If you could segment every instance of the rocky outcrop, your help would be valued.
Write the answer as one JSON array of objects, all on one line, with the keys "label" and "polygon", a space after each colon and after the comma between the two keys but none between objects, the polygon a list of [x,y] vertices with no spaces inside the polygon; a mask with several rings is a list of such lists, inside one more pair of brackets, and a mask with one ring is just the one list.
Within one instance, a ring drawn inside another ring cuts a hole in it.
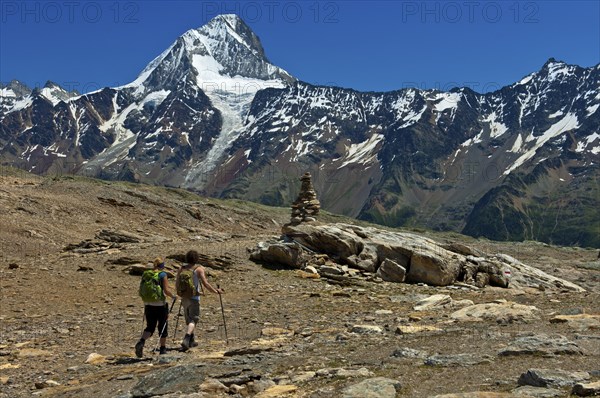
[{"label": "rocky outcrop", "polygon": [[[280,240],[268,243],[260,242],[249,257],[256,262],[282,265],[292,268],[303,269],[312,265],[320,274],[329,276],[336,280],[363,275],[368,279],[376,278],[380,281],[423,283],[436,286],[445,286],[460,282],[480,287],[487,285],[503,287],[516,286],[523,287],[528,286],[566,289],[573,291],[584,291],[584,289],[570,282],[552,276],[532,267],[528,266],[509,256],[502,254],[485,256],[463,245],[441,244],[433,240],[416,234],[340,223],[334,224],[323,224],[315,222],[285,224],[282,229],[283,234]],[[466,253],[477,253],[478,257]]]}]

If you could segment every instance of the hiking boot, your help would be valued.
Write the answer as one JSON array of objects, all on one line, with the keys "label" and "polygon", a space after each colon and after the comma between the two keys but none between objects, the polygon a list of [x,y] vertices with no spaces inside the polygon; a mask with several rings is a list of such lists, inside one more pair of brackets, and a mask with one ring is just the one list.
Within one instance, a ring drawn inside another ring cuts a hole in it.
[{"label": "hiking boot", "polygon": [[198,345],[198,344],[195,340],[194,334],[192,334],[190,340],[190,347],[197,347]]},{"label": "hiking boot", "polygon": [[160,346],[159,355],[163,355],[167,353],[167,350],[165,346],[162,346],[161,348]]},{"label": "hiking boot", "polygon": [[181,344],[181,345],[183,351],[187,351],[189,348],[190,347],[191,335],[187,334],[186,334]]},{"label": "hiking boot", "polygon": [[142,358],[143,354],[144,343],[145,342],[140,340],[135,346],[135,353],[138,358]]}]

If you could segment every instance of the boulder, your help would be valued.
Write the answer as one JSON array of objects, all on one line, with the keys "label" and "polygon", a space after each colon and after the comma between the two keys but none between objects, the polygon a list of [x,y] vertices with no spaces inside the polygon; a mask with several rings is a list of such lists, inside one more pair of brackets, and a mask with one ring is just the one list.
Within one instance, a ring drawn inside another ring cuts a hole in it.
[{"label": "boulder", "polygon": [[506,254],[496,254],[494,258],[507,264],[510,266],[512,274],[511,279],[511,286],[518,288],[529,287],[535,287],[542,286],[548,289],[559,289],[577,292],[585,292],[585,289],[573,283],[563,279],[552,276],[536,268],[527,265]]},{"label": "boulder", "polygon": [[421,350],[413,349],[407,347],[403,347],[396,350],[390,355],[397,358],[425,359],[428,355],[427,352]]},{"label": "boulder", "polygon": [[531,369],[519,376],[518,383],[520,386],[549,387],[564,387],[568,386],[571,387],[577,383],[589,380],[591,375],[587,372],[569,372],[561,370],[547,369]]},{"label": "boulder", "polygon": [[229,388],[216,379],[212,379],[208,378],[199,387],[200,391],[205,393],[209,393],[213,395],[228,392]]},{"label": "boulder", "polygon": [[558,315],[550,319],[550,323],[566,323],[570,327],[578,331],[600,330],[600,315],[582,314],[578,314],[574,315]]},{"label": "boulder", "polygon": [[95,365],[106,363],[107,359],[106,357],[97,353],[93,353],[89,354],[85,362],[86,364],[90,364]]},{"label": "boulder", "polygon": [[540,335],[526,336],[518,338],[512,342],[505,348],[501,349],[497,354],[501,356],[526,355],[542,355],[546,356],[561,355],[584,355],[583,350],[575,343],[560,335],[552,336],[544,334],[538,334]]},{"label": "boulder", "polygon": [[372,377],[375,375],[371,371],[364,367],[357,369],[333,368],[326,368],[320,369],[314,374],[318,377],[329,377],[327,378],[336,377],[344,377],[348,378],[359,377]]},{"label": "boulder", "polygon": [[377,274],[382,280],[390,282],[404,282],[406,275],[406,269],[401,265],[390,259],[384,259],[377,271]]},{"label": "boulder", "polygon": [[452,304],[452,299],[449,295],[441,294],[435,294],[419,301],[413,308],[416,311],[425,311],[443,307]]},{"label": "boulder", "polygon": [[110,230],[104,229],[99,232],[96,236],[96,238],[102,240],[110,242],[119,243],[138,243],[143,241],[142,237],[136,234],[125,231]]},{"label": "boulder", "polygon": [[512,302],[494,302],[490,303],[478,304],[465,307],[451,314],[451,318],[460,321],[505,321],[508,323],[530,321],[538,318],[538,307],[525,305]]},{"label": "boulder", "polygon": [[455,354],[451,355],[435,355],[428,357],[424,360],[424,364],[428,366],[452,367],[461,366],[471,366],[483,363],[489,363],[493,360],[488,357],[482,357],[477,355],[471,354]]},{"label": "boulder", "polygon": [[429,325],[398,325],[395,332],[397,334],[411,334],[427,332],[440,332],[443,330],[435,326]]},{"label": "boulder", "polygon": [[379,326],[373,325],[355,325],[349,330],[353,333],[362,334],[379,334],[383,333],[383,329]]},{"label": "boulder", "polygon": [[304,252],[302,248],[299,244],[293,242],[289,243],[285,242],[280,242],[267,244],[261,242],[254,251],[250,255],[251,260],[262,263],[282,265],[296,269],[300,269],[303,268],[308,260],[308,256]]},{"label": "boulder", "polygon": [[[412,282],[421,282],[436,286],[444,286],[449,285],[456,281],[461,270],[461,262],[458,258],[459,255],[455,254],[446,256],[444,252],[436,252],[414,251],[411,257],[410,267],[407,276],[407,281]],[[440,249],[447,253],[446,249]]]},{"label": "boulder", "polygon": [[579,383],[574,386],[572,390],[572,394],[580,396],[600,396],[600,381],[596,381],[596,382],[584,384],[583,383]]},{"label": "boulder", "polygon": [[[288,244],[292,241],[317,254],[327,255],[330,259],[340,264],[371,273],[377,272],[377,280],[403,281],[439,286],[445,286],[462,281],[481,286],[488,284],[504,287],[538,287],[566,289],[573,291],[585,291],[584,289],[568,281],[554,277],[532,267],[528,266],[509,256],[501,254],[486,256],[461,244],[441,244],[430,239],[411,233],[385,230],[340,223],[330,224],[300,222],[284,225],[282,229],[283,237],[281,241],[270,244],[275,246]],[[299,255],[290,251],[288,247],[279,247],[270,252],[266,244],[251,255],[252,259],[265,262],[273,261],[297,268],[307,264],[305,260],[298,260]]]}]

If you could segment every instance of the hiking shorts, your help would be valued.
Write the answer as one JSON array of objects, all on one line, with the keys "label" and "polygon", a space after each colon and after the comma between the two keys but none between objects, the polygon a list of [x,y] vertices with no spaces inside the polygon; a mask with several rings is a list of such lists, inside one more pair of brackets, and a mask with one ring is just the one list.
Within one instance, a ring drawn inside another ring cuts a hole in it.
[{"label": "hiking shorts", "polygon": [[199,300],[195,300],[188,298],[182,298],[182,305],[184,309],[185,320],[186,324],[193,323],[198,324],[200,317],[200,304]]},{"label": "hiking shorts", "polygon": [[168,303],[163,306],[159,306],[145,305],[144,313],[146,318],[146,328],[143,330],[153,335],[158,324],[159,334],[162,330],[160,337],[168,337]]}]

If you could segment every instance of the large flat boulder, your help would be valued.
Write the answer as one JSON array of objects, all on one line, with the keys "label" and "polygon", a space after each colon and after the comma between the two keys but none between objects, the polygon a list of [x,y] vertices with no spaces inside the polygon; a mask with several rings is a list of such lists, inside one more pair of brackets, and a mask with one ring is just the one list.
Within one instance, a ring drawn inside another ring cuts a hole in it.
[{"label": "large flat boulder", "polygon": [[512,302],[493,302],[468,306],[452,313],[450,318],[460,321],[471,321],[475,322],[484,321],[506,321],[506,323],[521,322],[537,319],[539,311],[537,307],[520,304]]},{"label": "large flat boulder", "polygon": [[[258,247],[250,258],[264,262],[277,262],[301,269],[304,259],[302,252],[309,257],[316,254],[325,254],[333,261],[351,268],[373,273],[385,281],[423,283],[435,286],[446,286],[458,282],[464,282],[481,287],[488,285],[504,287],[544,287],[550,289],[564,289],[581,293],[585,290],[571,282],[550,275],[524,264],[510,256],[504,254],[484,255],[479,252],[461,244],[440,243],[416,234],[340,223],[328,224],[311,222],[296,224],[287,224],[282,228],[283,240],[272,243],[273,247]],[[294,241],[299,246],[292,246]]]},{"label": "large flat boulder", "polygon": [[378,274],[388,276],[393,265],[394,275],[388,279],[401,279],[401,267],[406,270],[406,280],[412,282],[423,282],[431,285],[442,286],[452,284],[458,278],[461,268],[461,264],[465,262],[464,256],[447,250],[432,240],[415,234],[400,232],[394,232],[368,227],[362,227],[346,224],[327,224],[305,223],[297,225],[285,225],[281,231],[289,238],[316,252],[328,254],[332,258],[336,258],[352,267],[372,272],[380,269],[383,264],[385,268]]},{"label": "large flat boulder", "polygon": [[508,346],[500,350],[498,354],[500,356],[533,355],[553,356],[558,355],[584,355],[584,351],[575,343],[560,335],[552,335],[541,334],[537,335],[520,337],[511,342]]}]

